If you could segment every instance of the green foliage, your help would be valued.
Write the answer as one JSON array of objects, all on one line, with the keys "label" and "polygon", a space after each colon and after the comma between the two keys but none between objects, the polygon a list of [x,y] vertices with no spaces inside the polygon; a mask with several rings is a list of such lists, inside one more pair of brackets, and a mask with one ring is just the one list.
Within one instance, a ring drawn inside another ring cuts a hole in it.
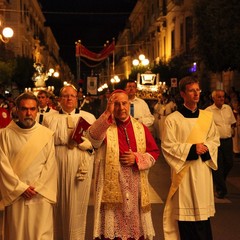
[{"label": "green foliage", "polygon": [[240,70],[240,8],[240,0],[196,0],[194,5],[195,25],[195,29],[197,38],[196,47],[198,57],[203,61],[208,70],[210,70],[214,72],[218,72],[226,70]]},{"label": "green foliage", "polygon": [[58,96],[60,95],[60,90],[63,86],[63,82],[58,78],[53,77],[49,77],[47,81],[45,82],[46,84],[46,86],[54,86],[54,94]]},{"label": "green foliage", "polygon": [[144,73],[148,70],[150,70],[148,67],[144,66],[134,66],[132,69],[132,70],[129,76],[129,79],[134,80],[138,79],[137,78],[137,74],[140,73],[140,74]]},{"label": "green foliage", "polygon": [[29,87],[33,87],[34,85],[33,81],[32,80],[33,72],[34,74],[33,60],[25,57],[20,57],[18,56],[15,60],[15,66],[14,73],[12,79],[12,81],[16,83],[21,91],[23,91],[24,88]]},{"label": "green foliage", "polygon": [[186,76],[191,74],[189,70],[192,65],[194,61],[193,59],[186,55],[180,55],[173,58],[168,62],[167,63],[161,62],[157,65],[156,64],[152,70],[153,73],[159,73],[160,77],[160,81],[165,82],[166,82],[167,86],[171,84],[170,81],[171,78],[175,78],[180,79]]},{"label": "green foliage", "polygon": [[171,78],[174,77],[180,79],[184,77],[193,74],[190,72],[190,68],[192,67],[193,62],[195,62],[195,61],[192,56],[194,56],[194,53],[190,53],[192,54],[186,55],[185,54],[179,55],[171,59],[169,63],[169,66],[171,74]]},{"label": "green foliage", "polygon": [[170,69],[169,65],[161,61],[161,62],[153,67],[152,72],[156,74],[159,74],[160,78],[160,81],[164,82],[168,82],[169,79],[170,81],[171,75]]},{"label": "green foliage", "polygon": [[[189,55],[180,55],[173,58],[168,62],[165,62],[161,61],[150,69],[152,73],[159,74],[160,78],[160,81],[165,82],[168,86],[172,83],[170,83],[171,78],[175,78],[180,79],[188,75],[189,75],[193,74],[189,71],[194,61],[194,59],[189,56],[194,56],[194,52]],[[137,74],[139,73],[143,73],[146,71],[146,67],[145,69],[137,67],[134,67],[129,77],[129,79],[137,79]]]},{"label": "green foliage", "polygon": [[12,76],[13,75],[14,67],[15,64],[13,60],[3,61],[0,60],[0,84],[3,85],[10,85]]}]

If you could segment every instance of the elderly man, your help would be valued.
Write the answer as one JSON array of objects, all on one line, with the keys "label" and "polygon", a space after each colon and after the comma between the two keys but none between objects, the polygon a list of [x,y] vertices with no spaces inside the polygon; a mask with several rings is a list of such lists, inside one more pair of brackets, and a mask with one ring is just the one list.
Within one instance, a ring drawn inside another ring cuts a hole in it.
[{"label": "elderly man", "polygon": [[97,153],[96,162],[96,197],[95,208],[94,231],[94,238],[101,239],[153,239],[154,233],[151,216],[151,211],[149,195],[148,170],[153,166],[159,155],[159,150],[151,134],[146,126],[129,116],[129,111],[130,105],[127,93],[121,89],[114,91],[109,100],[105,111],[89,129],[88,136],[94,147],[99,148]]},{"label": "elderly man", "polygon": [[180,80],[179,85],[180,94],[185,103],[176,111],[166,117],[164,133],[163,133],[161,146],[163,151],[164,156],[171,168],[172,176],[172,184],[168,196],[164,212],[164,232],[165,240],[176,240],[180,239],[189,240],[197,239],[212,240],[212,234],[211,230],[210,217],[214,216],[215,212],[213,187],[212,174],[212,170],[217,170],[217,149],[219,145],[219,135],[217,130],[211,113],[203,110],[199,110],[197,105],[200,97],[200,89],[198,80],[193,77],[189,76]]},{"label": "elderly man", "polygon": [[85,231],[87,210],[90,192],[93,167],[94,156],[91,152],[93,151],[91,143],[85,138],[81,144],[74,143],[71,139],[73,131],[80,117],[85,119],[90,125],[95,121],[95,117],[90,113],[77,109],[77,91],[74,86],[70,85],[62,88],[60,92],[60,99],[61,109],[59,112],[46,116],[43,121],[43,125],[48,127],[55,132],[54,138],[55,144],[56,157],[58,165],[59,176],[56,215],[56,239],[73,240],[85,240]]},{"label": "elderly man", "polygon": [[16,122],[12,121],[6,128],[1,130],[0,135],[0,183],[1,187],[2,203],[5,208],[4,219],[4,239],[24,240],[29,239],[44,239],[53,240],[53,205],[56,201],[57,183],[57,172],[54,148],[53,139],[53,132],[35,121],[38,110],[38,102],[36,97],[30,93],[24,93],[16,99],[17,113],[19,121]]},{"label": "elderly man", "polygon": [[226,179],[230,171],[233,166],[233,146],[232,133],[234,128],[236,124],[236,120],[234,116],[233,112],[230,106],[224,103],[225,97],[225,92],[222,90],[216,90],[212,92],[212,97],[214,104],[210,106],[205,109],[213,113],[214,121],[216,125],[220,135],[220,145],[218,149],[218,170],[213,172],[213,177],[216,189],[216,197],[222,199],[220,198],[224,198],[227,193]]}]

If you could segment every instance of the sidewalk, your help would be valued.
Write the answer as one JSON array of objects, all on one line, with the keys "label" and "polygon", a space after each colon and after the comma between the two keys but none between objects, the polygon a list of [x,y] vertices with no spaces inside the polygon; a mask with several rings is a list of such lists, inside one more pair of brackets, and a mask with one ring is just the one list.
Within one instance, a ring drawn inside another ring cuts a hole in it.
[{"label": "sidewalk", "polygon": [[[234,165],[227,180],[228,192],[228,196],[224,199],[219,199],[215,198],[215,202],[216,212],[215,216],[211,218],[213,235],[215,240],[240,240],[240,224],[239,226],[240,218],[240,158],[234,158]],[[155,190],[159,195],[163,201],[163,204],[152,204],[152,214],[153,222],[156,233],[154,240],[163,240],[163,232],[162,223],[163,211],[170,185],[170,171],[169,167],[162,156],[156,164],[150,171],[149,180],[151,184]]]},{"label": "sidewalk", "polygon": [[[227,181],[229,193],[226,199],[221,200],[215,199],[216,212],[215,217],[211,218],[213,235],[215,240],[240,240],[240,224],[239,226],[240,218],[240,159],[234,159],[234,166]],[[162,156],[161,156],[153,168],[151,168],[149,175],[149,181],[151,185],[161,199],[162,199],[163,203],[158,203],[152,204],[152,215],[153,223],[156,235],[155,234],[154,240],[164,240],[163,233],[163,211],[170,185],[170,169],[168,165],[165,161]],[[87,225],[86,240],[92,240],[93,220],[93,208],[92,204],[89,208],[88,214]]]}]

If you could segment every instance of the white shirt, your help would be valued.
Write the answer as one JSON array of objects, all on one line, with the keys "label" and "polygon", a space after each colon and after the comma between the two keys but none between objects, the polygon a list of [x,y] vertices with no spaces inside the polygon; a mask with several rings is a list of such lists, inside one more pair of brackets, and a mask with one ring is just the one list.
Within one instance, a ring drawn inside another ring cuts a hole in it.
[{"label": "white shirt", "polygon": [[142,123],[146,126],[149,127],[153,124],[154,120],[154,116],[151,113],[149,108],[147,104],[144,100],[137,97],[136,97],[132,100],[129,101],[131,102],[129,103],[134,104],[134,116],[132,116],[138,120],[138,121]]},{"label": "white shirt", "polygon": [[[45,116],[49,114],[55,113],[58,112],[58,111],[51,108],[50,109],[47,113],[46,111],[48,107],[47,105],[45,108],[40,108],[39,106],[39,112],[38,112],[35,120],[37,121],[35,122],[39,122],[40,118],[40,116],[41,114]],[[41,110],[44,110],[42,113]]]},{"label": "white shirt", "polygon": [[230,106],[226,104],[223,104],[222,108],[220,109],[214,104],[204,109],[213,113],[213,117],[221,138],[223,139],[232,137],[232,132],[231,125],[237,122],[235,118],[232,110]]}]

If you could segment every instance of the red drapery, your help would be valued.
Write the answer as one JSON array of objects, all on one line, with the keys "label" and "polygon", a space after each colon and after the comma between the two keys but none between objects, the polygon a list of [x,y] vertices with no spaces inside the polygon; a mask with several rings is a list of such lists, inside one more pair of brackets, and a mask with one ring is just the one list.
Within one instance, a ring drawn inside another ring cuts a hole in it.
[{"label": "red drapery", "polygon": [[106,44],[102,50],[98,53],[93,52],[89,50],[84,46],[80,43],[78,42],[76,45],[76,57],[84,57],[90,60],[95,61],[101,61],[105,59],[111,54],[112,54],[115,48],[115,41],[114,41],[110,44]]}]

